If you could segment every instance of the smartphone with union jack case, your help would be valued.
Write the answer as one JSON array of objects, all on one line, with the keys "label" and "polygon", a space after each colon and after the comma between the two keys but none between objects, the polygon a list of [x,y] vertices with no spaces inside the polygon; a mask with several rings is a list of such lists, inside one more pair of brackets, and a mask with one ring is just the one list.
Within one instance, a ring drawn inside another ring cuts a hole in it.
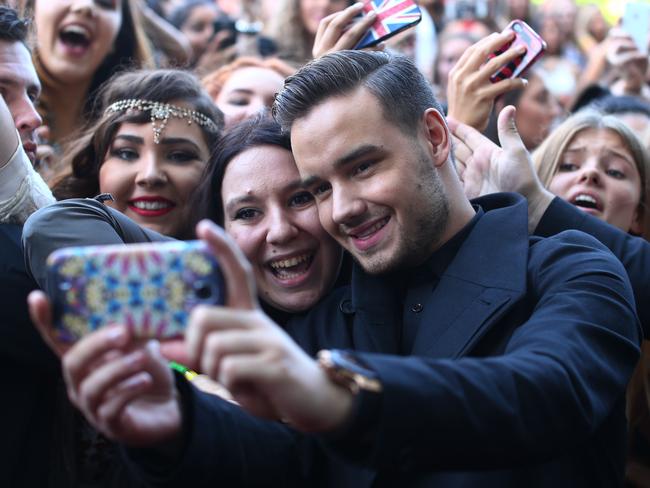
[{"label": "smartphone with union jack case", "polygon": [[164,242],[62,248],[52,253],[47,259],[48,279],[53,285],[54,328],[58,339],[64,342],[74,342],[90,332],[110,324],[121,324],[129,328],[135,337],[162,339],[180,337],[184,334],[191,309],[200,304],[223,304],[225,299],[225,285],[217,260],[202,241],[170,241]]},{"label": "smartphone with union jack case", "polygon": [[354,49],[361,49],[371,47],[380,43],[401,32],[418,24],[422,18],[421,10],[413,0],[365,0],[362,15],[366,15],[375,10],[377,17],[376,21],[364,35]]}]

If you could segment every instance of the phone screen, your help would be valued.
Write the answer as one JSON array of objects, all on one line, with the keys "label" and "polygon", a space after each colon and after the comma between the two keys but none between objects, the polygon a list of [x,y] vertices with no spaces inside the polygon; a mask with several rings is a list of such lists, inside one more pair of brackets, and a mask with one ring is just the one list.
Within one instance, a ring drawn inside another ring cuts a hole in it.
[{"label": "phone screen", "polygon": [[630,2],[626,4],[622,24],[623,29],[632,37],[640,51],[645,54],[648,54],[648,45],[650,29],[650,4],[638,2]]}]

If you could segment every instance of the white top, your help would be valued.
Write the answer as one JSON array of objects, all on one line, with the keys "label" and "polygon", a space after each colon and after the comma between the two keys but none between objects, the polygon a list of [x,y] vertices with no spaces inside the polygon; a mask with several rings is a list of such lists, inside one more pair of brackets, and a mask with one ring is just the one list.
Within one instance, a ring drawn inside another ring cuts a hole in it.
[{"label": "white top", "polygon": [[34,169],[21,144],[19,144],[16,150],[8,162],[0,168],[0,223],[8,223],[23,224],[27,217],[36,210],[56,201],[47,185],[42,178]]}]

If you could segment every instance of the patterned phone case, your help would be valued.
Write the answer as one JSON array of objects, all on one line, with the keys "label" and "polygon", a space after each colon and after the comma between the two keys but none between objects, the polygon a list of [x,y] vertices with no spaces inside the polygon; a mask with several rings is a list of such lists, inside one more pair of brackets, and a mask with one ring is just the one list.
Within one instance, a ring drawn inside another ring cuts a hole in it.
[{"label": "patterned phone case", "polygon": [[62,341],[73,342],[86,334],[109,324],[123,324],[130,328],[137,337],[167,338],[181,336],[184,332],[191,309],[198,304],[223,304],[225,299],[225,286],[217,261],[201,241],[174,241],[140,244],[76,247],[57,250],[48,257],[49,277],[55,288],[54,297],[55,328]]}]

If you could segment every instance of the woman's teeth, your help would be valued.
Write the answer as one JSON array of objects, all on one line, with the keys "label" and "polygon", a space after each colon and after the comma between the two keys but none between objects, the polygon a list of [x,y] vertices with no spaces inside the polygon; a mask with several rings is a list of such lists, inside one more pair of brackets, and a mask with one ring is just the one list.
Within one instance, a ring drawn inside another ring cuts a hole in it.
[{"label": "woman's teeth", "polygon": [[140,209],[147,210],[156,210],[168,208],[174,206],[168,202],[156,201],[138,201],[136,202],[132,202],[132,206]]},{"label": "woman's teeth", "polygon": [[270,266],[276,276],[280,277],[282,279],[291,279],[304,274],[310,266],[313,255],[308,253],[283,260],[277,260],[270,263]]}]

